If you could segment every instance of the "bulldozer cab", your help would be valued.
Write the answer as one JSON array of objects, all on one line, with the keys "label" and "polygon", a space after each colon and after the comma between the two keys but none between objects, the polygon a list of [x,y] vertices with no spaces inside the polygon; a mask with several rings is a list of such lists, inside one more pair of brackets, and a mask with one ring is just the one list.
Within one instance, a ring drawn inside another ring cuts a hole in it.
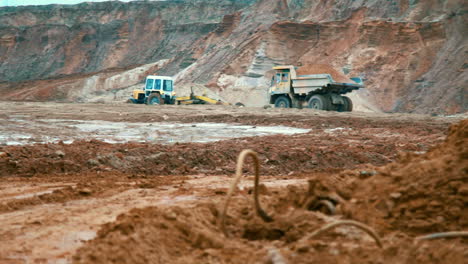
[{"label": "bulldozer cab", "polygon": [[131,103],[142,104],[154,104],[158,105],[163,104],[174,104],[175,102],[174,81],[172,77],[164,76],[150,75],[146,77],[145,84],[142,90],[138,89],[133,91],[133,96],[127,101]]},{"label": "bulldozer cab", "polygon": [[146,78],[145,91],[151,92],[152,91],[172,92],[174,89],[173,84],[173,80],[171,77],[151,75]]}]

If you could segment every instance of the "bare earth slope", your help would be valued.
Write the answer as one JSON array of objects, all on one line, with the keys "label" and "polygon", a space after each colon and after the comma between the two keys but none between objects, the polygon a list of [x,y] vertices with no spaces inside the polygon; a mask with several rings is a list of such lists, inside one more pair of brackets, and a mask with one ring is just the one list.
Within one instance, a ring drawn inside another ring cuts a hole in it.
[{"label": "bare earth slope", "polygon": [[[304,65],[313,63],[330,64],[336,71],[344,71],[349,77],[362,76],[369,91],[367,99],[384,111],[448,114],[464,112],[468,109],[466,63],[467,39],[464,32],[467,27],[466,8],[462,0],[440,1],[432,0],[415,2],[406,0],[388,1],[381,0],[365,1],[338,0],[330,1],[297,0],[291,1],[267,0],[224,1],[198,0],[194,1],[181,1],[83,4],[75,6],[56,6],[0,8],[0,82],[0,95],[6,100],[52,100],[56,99],[74,101],[78,98],[76,90],[82,87],[84,96],[96,91],[109,91],[126,88],[139,83],[148,72],[167,75],[176,75],[180,86],[205,85],[231,102],[241,101],[249,105],[262,105],[266,103],[266,89],[269,79],[264,77],[273,65],[282,64]],[[117,86],[114,81],[96,86],[94,76],[111,68],[130,70],[138,66],[163,62],[161,66],[144,72],[138,79],[124,80]],[[68,79],[70,74],[78,74],[79,82],[63,86],[63,78]],[[25,85],[18,82],[52,77],[46,84],[33,82]]]}]

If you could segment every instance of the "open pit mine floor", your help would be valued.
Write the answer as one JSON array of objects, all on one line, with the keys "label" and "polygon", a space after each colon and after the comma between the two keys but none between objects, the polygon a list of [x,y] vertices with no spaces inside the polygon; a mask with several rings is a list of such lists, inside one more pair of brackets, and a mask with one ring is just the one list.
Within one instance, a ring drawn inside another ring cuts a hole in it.
[{"label": "open pit mine floor", "polygon": [[[421,239],[423,235],[439,232],[468,230],[468,149],[468,122],[465,115],[443,117],[405,114],[343,113],[290,109],[239,108],[232,106],[154,106],[123,104],[78,104],[1,102],[0,107],[0,263],[302,263],[465,263],[468,258],[468,239],[460,232],[453,238]],[[236,169],[236,160],[242,149],[252,149],[258,153],[260,165],[260,183],[259,200],[264,210],[273,220],[265,223],[254,211],[253,168],[250,158],[246,160],[244,176],[236,188],[225,218],[225,235],[220,224],[221,213]],[[347,223],[319,233],[313,233],[325,225],[342,220],[353,220],[366,225],[375,232],[375,236]]]}]

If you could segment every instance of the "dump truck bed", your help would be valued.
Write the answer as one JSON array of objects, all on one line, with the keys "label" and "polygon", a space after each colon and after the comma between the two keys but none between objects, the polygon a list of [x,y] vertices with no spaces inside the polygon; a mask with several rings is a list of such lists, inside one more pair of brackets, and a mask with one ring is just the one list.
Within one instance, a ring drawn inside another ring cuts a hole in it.
[{"label": "dump truck bed", "polygon": [[301,75],[291,79],[292,85],[293,90],[294,88],[294,93],[299,94],[306,94],[313,91],[324,89],[328,91],[340,94],[344,94],[364,87],[363,85],[355,83],[341,83],[335,82],[330,74],[314,74],[310,75]]}]

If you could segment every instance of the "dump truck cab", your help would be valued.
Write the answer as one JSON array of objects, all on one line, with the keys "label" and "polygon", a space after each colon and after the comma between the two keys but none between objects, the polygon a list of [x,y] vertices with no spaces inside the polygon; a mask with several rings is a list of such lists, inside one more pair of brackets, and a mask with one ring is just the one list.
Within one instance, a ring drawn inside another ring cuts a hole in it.
[{"label": "dump truck cab", "polygon": [[291,82],[291,68],[285,66],[272,67],[276,72],[274,76],[272,76],[271,83],[269,90],[270,100],[270,104],[275,104],[276,107],[287,108],[291,107],[292,103],[290,99],[293,95],[292,87]]},{"label": "dump truck cab", "polygon": [[174,90],[174,81],[172,77],[165,76],[149,75],[145,81],[145,85],[143,90],[134,90],[132,96],[129,100],[134,103],[153,105],[171,104],[175,104],[175,96],[176,94]]},{"label": "dump truck cab", "polygon": [[345,111],[352,111],[353,106],[351,99],[343,95],[350,92],[364,87],[361,80],[356,79],[349,83],[343,83],[335,82],[330,74],[325,73],[323,74],[297,75],[295,66],[290,65],[272,67],[276,72],[272,79],[269,90],[270,104],[274,104],[278,108],[301,108],[306,107],[321,110],[327,110],[344,112]]}]

